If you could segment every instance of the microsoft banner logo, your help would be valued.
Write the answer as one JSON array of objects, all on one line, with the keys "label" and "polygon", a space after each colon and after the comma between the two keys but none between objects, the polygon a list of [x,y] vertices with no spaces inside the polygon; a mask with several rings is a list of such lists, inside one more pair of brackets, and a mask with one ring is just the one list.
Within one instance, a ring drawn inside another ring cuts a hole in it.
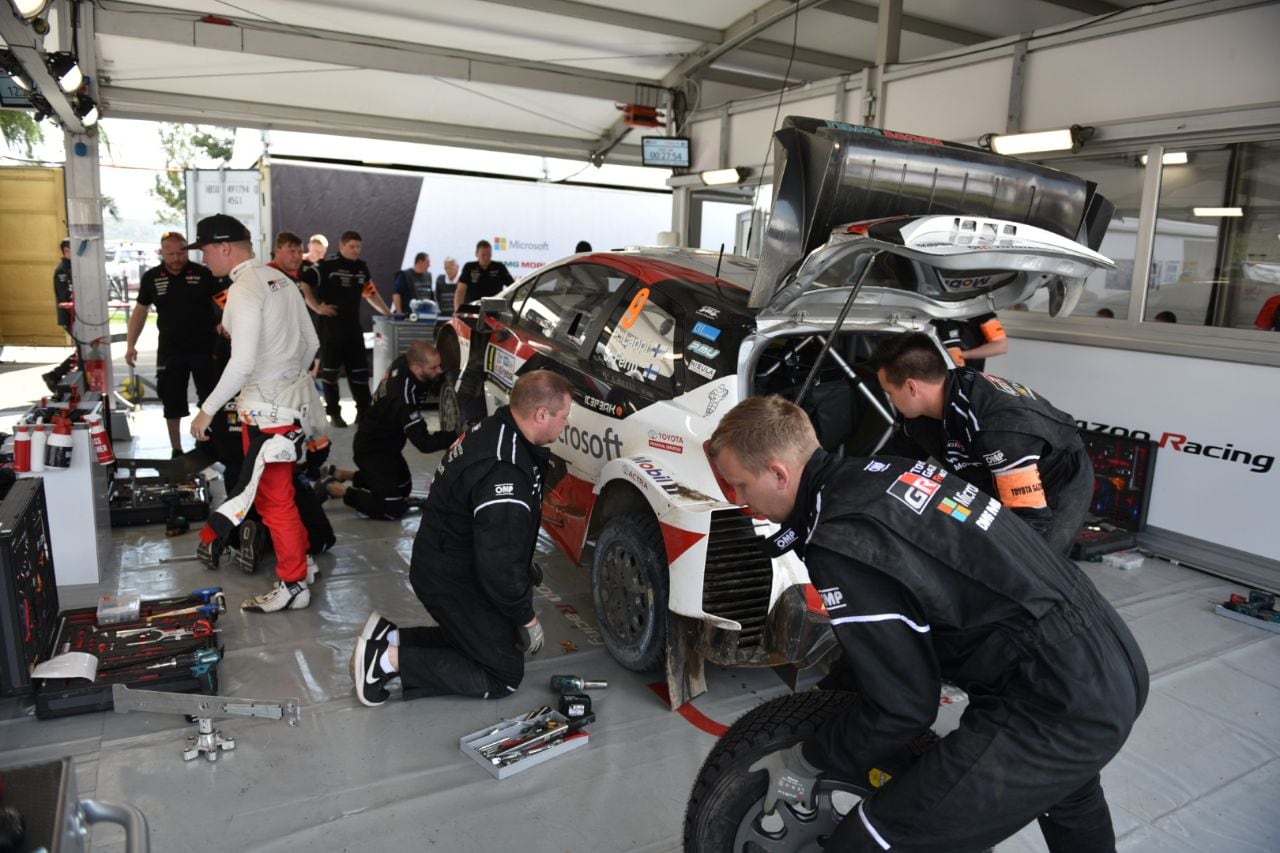
[{"label": "microsoft banner logo", "polygon": [[493,237],[493,243],[495,251],[506,251],[508,248],[508,242],[507,238],[499,236]]}]

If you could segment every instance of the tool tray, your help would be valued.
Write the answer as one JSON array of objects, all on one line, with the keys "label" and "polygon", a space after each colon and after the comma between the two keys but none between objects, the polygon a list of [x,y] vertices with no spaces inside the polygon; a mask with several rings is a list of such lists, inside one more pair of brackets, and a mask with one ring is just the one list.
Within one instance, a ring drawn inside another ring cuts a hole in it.
[{"label": "tool tray", "polygon": [[[88,652],[100,660],[94,681],[78,678],[32,678],[37,718],[48,719],[113,709],[112,684],[121,683],[130,687],[175,692],[213,694],[217,692],[217,665],[224,651],[215,625],[220,611],[217,605],[204,605],[200,596],[142,601],[137,621],[98,626],[96,606],[61,611],[40,656],[40,661],[70,651]],[[119,632],[149,627],[191,630],[202,619],[214,626],[214,632],[204,637],[158,638],[150,633],[120,638]],[[201,612],[167,615],[172,611],[204,606]],[[202,652],[203,662],[193,661],[194,654]]]},{"label": "tool tray", "polygon": [[550,760],[568,751],[586,746],[590,736],[586,730],[575,731],[562,740],[542,751],[505,766],[496,766],[480,752],[486,746],[519,737],[526,728],[539,726],[552,719],[565,726],[571,722],[557,711],[551,710],[527,719],[502,720],[479,731],[464,735],[460,740],[461,751],[486,769],[491,775],[500,780]]},{"label": "tool tray", "polygon": [[162,523],[168,520],[172,512],[191,521],[204,521],[210,515],[210,494],[207,479],[200,473],[187,479],[173,482],[161,477],[118,477],[112,480],[108,489],[110,520],[112,527]]}]

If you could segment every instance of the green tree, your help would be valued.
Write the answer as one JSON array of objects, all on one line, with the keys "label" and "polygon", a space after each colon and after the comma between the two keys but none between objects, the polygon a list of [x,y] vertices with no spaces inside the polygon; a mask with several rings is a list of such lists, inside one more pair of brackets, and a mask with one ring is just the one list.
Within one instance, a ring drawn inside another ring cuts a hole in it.
[{"label": "green tree", "polygon": [[151,194],[161,203],[156,213],[156,224],[184,225],[186,217],[186,197],[185,170],[196,165],[198,161],[211,161],[214,168],[225,166],[231,159],[234,143],[234,133],[231,129],[211,126],[165,123],[159,129],[161,147],[165,151],[167,171],[156,176]]},{"label": "green tree", "polygon": [[0,110],[0,138],[10,150],[22,153],[26,158],[34,157],[34,146],[44,140],[42,128],[30,112],[14,110]]}]

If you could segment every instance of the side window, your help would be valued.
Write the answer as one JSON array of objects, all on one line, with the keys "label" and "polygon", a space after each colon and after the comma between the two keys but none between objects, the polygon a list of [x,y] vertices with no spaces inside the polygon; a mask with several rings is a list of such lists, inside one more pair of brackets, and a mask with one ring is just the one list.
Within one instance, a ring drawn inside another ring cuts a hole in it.
[{"label": "side window", "polygon": [[514,291],[511,296],[511,303],[513,314],[518,318],[522,311],[524,303],[536,283],[537,279],[529,279],[531,280],[523,284]]},{"label": "side window", "polygon": [[652,286],[640,285],[633,289],[627,298],[620,302],[607,322],[591,356],[593,363],[641,382],[669,395],[675,393],[676,339],[675,334],[676,320],[673,314],[658,304]]},{"label": "side window", "polygon": [[624,275],[606,268],[588,264],[574,264],[557,268],[544,274],[537,279],[519,311],[522,325],[545,337],[569,347],[581,347],[588,330],[610,297],[627,279]]}]

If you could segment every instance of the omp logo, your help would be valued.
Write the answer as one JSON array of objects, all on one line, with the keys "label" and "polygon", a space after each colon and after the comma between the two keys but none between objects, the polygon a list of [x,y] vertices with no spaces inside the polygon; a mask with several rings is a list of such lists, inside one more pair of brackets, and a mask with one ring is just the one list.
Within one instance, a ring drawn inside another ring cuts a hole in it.
[{"label": "omp logo", "polygon": [[871,461],[864,467],[864,471],[875,473],[882,472],[890,468],[890,464],[882,461]]},{"label": "omp logo", "polygon": [[495,495],[511,495],[514,491],[514,484],[510,483],[503,484],[497,484],[494,489]]},{"label": "omp logo", "polygon": [[524,251],[548,251],[550,247],[549,242],[532,243],[507,237],[495,236],[492,241],[495,251],[523,250]]},{"label": "omp logo", "polygon": [[997,465],[1006,460],[1005,454],[1001,451],[998,450],[988,454],[984,454],[983,458],[989,466]]},{"label": "omp logo", "polygon": [[918,515],[922,514],[930,500],[940,487],[939,483],[918,474],[908,472],[902,475],[887,488],[887,493],[907,506]]},{"label": "omp logo", "polygon": [[[1240,450],[1229,442],[1219,445],[1190,440],[1186,434],[1164,431],[1157,442],[1159,447],[1182,453],[1207,457],[1219,461],[1239,463],[1246,466],[1254,473],[1269,473],[1274,466],[1275,455]],[[1080,429],[1146,441],[1152,440],[1148,431],[1103,423],[1079,420],[1075,423]]]},{"label": "omp logo", "polygon": [[780,550],[784,550],[788,548],[797,540],[798,535],[794,528],[789,528],[781,533],[775,541],[776,547]]},{"label": "omp logo", "polygon": [[844,606],[843,599],[843,593],[839,588],[834,587],[820,590],[818,590],[827,610],[837,609]]}]

